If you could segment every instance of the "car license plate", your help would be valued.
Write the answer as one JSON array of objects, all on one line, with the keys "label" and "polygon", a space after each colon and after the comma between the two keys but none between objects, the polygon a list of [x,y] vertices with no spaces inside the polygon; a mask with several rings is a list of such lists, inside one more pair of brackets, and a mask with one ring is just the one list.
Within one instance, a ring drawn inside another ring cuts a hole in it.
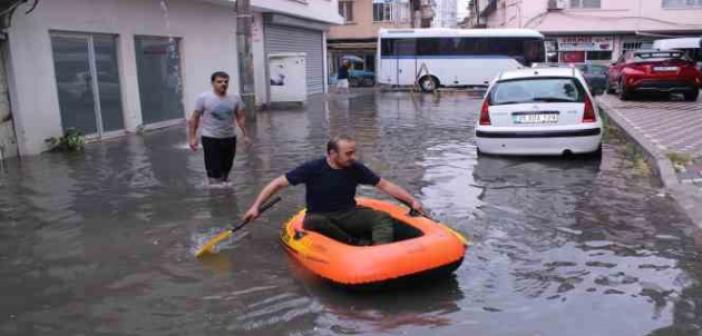
[{"label": "car license plate", "polygon": [[679,69],[679,67],[675,66],[670,66],[666,67],[660,66],[662,67],[653,67],[653,70],[656,71],[663,72],[678,71]]},{"label": "car license plate", "polygon": [[513,116],[513,122],[516,124],[543,124],[558,123],[558,113],[514,113]]}]

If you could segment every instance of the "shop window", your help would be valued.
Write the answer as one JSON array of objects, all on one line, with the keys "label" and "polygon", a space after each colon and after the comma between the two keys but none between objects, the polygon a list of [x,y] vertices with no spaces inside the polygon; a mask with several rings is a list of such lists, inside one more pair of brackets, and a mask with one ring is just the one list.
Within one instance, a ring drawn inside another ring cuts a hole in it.
[{"label": "shop window", "polygon": [[587,60],[590,61],[608,61],[612,60],[612,51],[588,51],[587,54]]},{"label": "shop window", "polygon": [[624,51],[628,51],[640,49],[648,49],[652,48],[653,42],[654,41],[637,40],[635,41],[624,41],[622,44],[622,50]]},{"label": "shop window", "polygon": [[563,63],[581,63],[585,62],[585,52],[583,51],[569,51],[567,52],[561,52],[560,55],[560,62]]}]

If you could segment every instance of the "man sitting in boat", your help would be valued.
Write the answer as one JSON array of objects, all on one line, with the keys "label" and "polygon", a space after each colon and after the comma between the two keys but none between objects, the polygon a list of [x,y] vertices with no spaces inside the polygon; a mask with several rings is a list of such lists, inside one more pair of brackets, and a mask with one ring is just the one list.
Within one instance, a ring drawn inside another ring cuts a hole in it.
[{"label": "man sitting in boat", "polygon": [[360,162],[356,161],[356,141],[349,136],[341,135],[328,140],[326,157],[309,161],[271,181],[260,193],[243,218],[246,221],[255,220],[259,215],[259,207],[269,198],[280,190],[290,185],[305,184],[307,210],[303,224],[305,229],[317,232],[344,243],[355,245],[367,243],[358,238],[370,236],[373,245],[388,243],[393,241],[393,219],[385,213],[371,209],[357,206],[355,199],[356,189],[359,184],[371,185],[397,199],[411,205],[413,209],[424,215],[424,210],[420,202],[403,188],[379,176]]}]

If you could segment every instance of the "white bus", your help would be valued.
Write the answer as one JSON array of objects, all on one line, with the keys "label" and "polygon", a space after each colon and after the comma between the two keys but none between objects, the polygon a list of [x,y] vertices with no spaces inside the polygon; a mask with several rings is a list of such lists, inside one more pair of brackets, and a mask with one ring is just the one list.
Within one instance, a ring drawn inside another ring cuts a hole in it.
[{"label": "white bus", "polygon": [[423,91],[431,91],[438,87],[479,86],[486,87],[501,71],[523,67],[529,67],[534,63],[541,63],[545,61],[544,36],[537,31],[525,29],[459,29],[430,28],[426,29],[379,29],[376,77],[377,83],[392,85],[413,85],[417,79]]}]

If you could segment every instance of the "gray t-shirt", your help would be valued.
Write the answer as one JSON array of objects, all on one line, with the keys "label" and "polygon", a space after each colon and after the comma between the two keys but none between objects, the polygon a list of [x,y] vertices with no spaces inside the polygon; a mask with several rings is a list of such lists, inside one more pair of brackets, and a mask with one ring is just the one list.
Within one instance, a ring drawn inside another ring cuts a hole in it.
[{"label": "gray t-shirt", "polygon": [[212,91],[201,94],[197,99],[195,105],[195,113],[201,114],[201,135],[214,138],[230,138],[236,136],[234,125],[235,115],[241,104],[240,96],[236,94],[228,94],[223,97],[219,97]]}]

